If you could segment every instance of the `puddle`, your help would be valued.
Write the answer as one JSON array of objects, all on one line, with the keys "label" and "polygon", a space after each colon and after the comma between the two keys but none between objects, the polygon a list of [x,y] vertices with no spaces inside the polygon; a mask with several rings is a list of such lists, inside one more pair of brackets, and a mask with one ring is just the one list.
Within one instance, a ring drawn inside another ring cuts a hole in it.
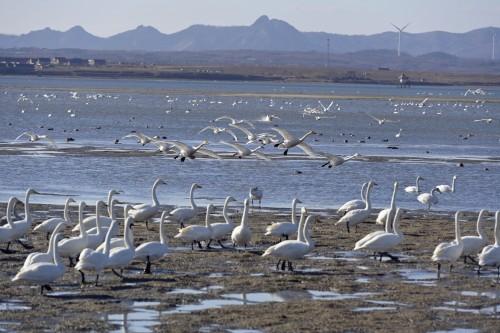
[{"label": "puddle", "polygon": [[27,310],[31,310],[31,306],[29,306],[24,302],[20,300],[13,299],[11,300],[0,300],[0,311],[12,311]]},{"label": "puddle", "polygon": [[207,276],[210,278],[220,278],[231,275],[227,273],[217,272],[219,273],[211,273]]},{"label": "puddle", "polygon": [[500,291],[491,291],[483,292],[467,291],[463,291],[459,293],[463,296],[474,297],[483,297],[491,299],[495,299],[500,298]]},{"label": "puddle", "polygon": [[336,258],[325,256],[306,256],[308,259],[313,260],[333,260]]},{"label": "puddle", "polygon": [[375,307],[357,307],[352,310],[354,312],[366,312],[383,311],[395,311],[399,308],[395,307],[377,307],[373,306]]},{"label": "puddle", "polygon": [[235,305],[250,305],[275,302],[279,303],[300,300],[331,300],[335,301],[342,300],[357,299],[364,298],[375,295],[375,293],[367,292],[362,292],[350,294],[348,293],[344,294],[333,291],[319,291],[315,290],[295,291],[287,291],[289,290],[272,293],[259,292],[251,293],[231,293],[223,294],[221,299],[202,300],[198,303],[181,305],[172,310],[163,312],[165,314],[169,314],[188,313],[218,308]]},{"label": "puddle", "polygon": [[453,328],[455,329],[447,330],[443,330],[428,332],[431,333],[479,333],[479,331],[478,329],[462,328]]},{"label": "puddle", "polygon": [[198,295],[205,294],[211,291],[216,290],[220,290],[224,288],[223,286],[217,285],[212,285],[214,286],[209,286],[198,289],[186,288],[176,288],[166,294],[177,294],[194,295]]},{"label": "puddle", "polygon": [[[406,280],[405,283],[409,283],[418,284],[424,286],[436,286],[437,273],[433,271],[426,270],[412,269],[401,269],[396,271]],[[443,273],[442,276],[443,278]]]},{"label": "puddle", "polygon": [[364,254],[358,252],[350,251],[334,251],[335,255],[339,255],[333,259],[338,260],[352,262],[360,261]]},{"label": "puddle", "polygon": [[355,281],[355,282],[360,283],[370,283],[370,279],[368,278],[357,278]]},{"label": "puddle", "polygon": [[370,270],[370,267],[364,266],[357,266],[357,269],[367,271],[365,270]]},{"label": "puddle", "polygon": [[141,333],[153,332],[153,327],[160,324],[160,312],[154,309],[156,307],[160,304],[159,302],[145,301],[136,301],[131,304],[131,311],[127,311],[123,313],[113,314],[108,314],[103,316],[104,320],[111,324],[119,326],[119,329],[111,332],[118,332],[127,331]]},{"label": "puddle", "polygon": [[408,306],[408,304],[396,302],[394,301],[387,301],[371,300],[367,300],[366,302],[379,305],[391,305],[400,307],[403,306]]},{"label": "puddle", "polygon": [[56,297],[73,296],[76,296],[81,294],[81,292],[79,291],[57,291],[53,292],[50,292],[45,295],[49,296]]},{"label": "puddle", "polygon": [[265,276],[265,274],[263,273],[251,273],[250,276],[254,277],[258,277]]},{"label": "puddle", "polygon": [[232,333],[262,333],[262,331],[253,329],[227,329],[227,332]]},{"label": "puddle", "polygon": [[480,315],[491,315],[496,316],[500,314],[500,304],[492,306],[477,308],[463,307],[467,305],[466,303],[451,301],[453,302],[444,302],[444,306],[432,307],[431,310],[442,311],[447,311],[461,313],[468,313]]}]

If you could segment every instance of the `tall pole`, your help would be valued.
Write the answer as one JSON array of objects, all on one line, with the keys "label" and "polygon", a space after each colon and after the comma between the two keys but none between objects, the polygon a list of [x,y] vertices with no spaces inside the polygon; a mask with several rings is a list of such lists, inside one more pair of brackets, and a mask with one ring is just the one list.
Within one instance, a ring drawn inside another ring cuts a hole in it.
[{"label": "tall pole", "polygon": [[495,59],[495,45],[496,33],[493,33],[492,38],[492,47],[491,60],[494,61]]},{"label": "tall pole", "polygon": [[401,39],[401,30],[398,30],[398,46],[397,53],[398,57],[400,57],[400,53]]},{"label": "tall pole", "polygon": [[329,68],[330,66],[330,38],[327,38],[327,62],[326,67]]}]

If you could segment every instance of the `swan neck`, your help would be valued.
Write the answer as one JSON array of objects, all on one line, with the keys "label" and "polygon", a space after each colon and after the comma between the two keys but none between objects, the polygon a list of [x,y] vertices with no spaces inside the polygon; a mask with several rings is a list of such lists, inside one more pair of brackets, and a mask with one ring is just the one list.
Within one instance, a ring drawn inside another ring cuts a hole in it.
[{"label": "swan neck", "polygon": [[480,211],[477,222],[476,229],[477,227],[477,232],[480,238],[485,238],[485,236],[483,232],[482,225],[483,216],[484,212],[482,211]]},{"label": "swan neck", "polygon": [[389,209],[389,213],[388,211],[385,223],[385,232],[388,233],[390,232],[391,216],[393,215],[393,211],[394,211],[392,207],[390,208]]},{"label": "swan neck", "polygon": [[421,179],[418,177],[417,176],[416,183],[416,189],[418,194],[420,191],[420,189],[419,184]]},{"label": "swan neck", "polygon": [[301,142],[302,142],[309,136],[313,134],[312,132],[308,132],[302,136],[299,140]]},{"label": "swan neck", "polygon": [[124,243],[125,243],[127,248],[133,250],[134,248],[133,238],[131,234],[131,230],[130,226],[132,219],[128,218],[125,224],[124,239]]},{"label": "swan neck", "polygon": [[500,218],[499,216],[500,214],[497,212],[495,216],[495,246],[500,246]]},{"label": "swan neck", "polygon": [[292,203],[292,214],[291,219],[293,224],[297,224],[296,216],[296,212],[297,200],[294,199]]},{"label": "swan neck", "polygon": [[455,186],[456,178],[454,177],[452,181],[452,185],[451,192],[454,193],[455,191]]},{"label": "swan neck", "polygon": [[245,205],[244,208],[241,221],[241,226],[243,227],[247,225],[248,221],[247,222],[248,216],[248,205]]},{"label": "swan neck", "polygon": [[105,240],[104,251],[105,256],[107,257],[109,256],[110,248],[110,243],[112,235],[113,230],[117,224],[112,222],[106,234]]},{"label": "swan neck", "polygon": [[59,255],[59,253],[57,245],[57,237],[54,236],[54,237],[51,243],[52,247],[53,261],[56,266],[63,266],[63,264]]},{"label": "swan neck", "polygon": [[[80,236],[85,239],[87,238],[87,231],[84,225],[83,224],[83,218],[84,220],[83,213],[83,208],[82,205],[79,209],[79,220]],[[97,216],[96,218],[96,224],[97,222]]]},{"label": "swan neck", "polygon": [[461,243],[462,241],[461,236],[461,232],[460,228],[459,219],[457,215],[455,222],[455,229],[456,239],[458,243]]},{"label": "swan neck", "polygon": [[101,217],[100,204],[96,203],[96,222],[97,234],[99,234],[100,235],[102,230],[101,219]]},{"label": "swan neck", "polygon": [[366,192],[366,199],[365,210],[370,210],[371,208],[371,202],[370,195],[372,187],[372,185],[369,185]]},{"label": "swan neck", "polygon": [[395,209],[395,203],[397,191],[397,185],[395,185],[393,191],[391,199],[391,210]]},{"label": "swan neck", "polygon": [[163,216],[163,217],[160,221],[159,233],[160,239],[160,243],[162,244],[167,245],[167,241],[165,236],[164,233],[165,216]]},{"label": "swan neck", "polygon": [[209,229],[211,229],[211,226],[209,222],[210,220],[210,209],[207,208],[205,220],[205,226]]},{"label": "swan neck", "polygon": [[306,221],[303,229],[304,239],[305,237],[305,242],[308,246],[309,245],[313,242],[312,241],[311,235],[309,231],[309,226],[314,220],[312,219],[310,219]]},{"label": "swan neck", "polygon": [[393,224],[393,233],[399,236],[402,236],[402,234],[399,227],[400,213],[398,212],[400,211],[396,212],[394,217]]},{"label": "swan neck", "polygon": [[108,208],[108,213],[110,217],[111,219],[112,217],[112,210],[113,206],[112,208],[113,191],[110,191],[108,194],[107,202]]},{"label": "swan neck", "polygon": [[302,212],[297,230],[297,241],[304,242],[305,242],[304,229],[305,213],[306,212]]},{"label": "swan neck", "polygon": [[25,196],[25,218],[26,220],[30,225],[31,221],[30,206],[29,202],[30,198],[30,192],[27,192]]},{"label": "swan neck", "polygon": [[228,209],[229,201],[227,198],[224,204],[223,211],[223,217],[227,225],[228,224],[232,224],[232,222],[229,217],[228,213]]},{"label": "swan neck", "polygon": [[157,197],[156,190],[159,184],[159,182],[155,182],[152,188],[152,198],[153,206],[158,206],[159,204],[158,198]]},{"label": "swan neck", "polygon": [[367,183],[365,183],[362,185],[361,192],[361,197],[362,201],[366,201],[366,197],[365,193],[367,188]]},{"label": "swan neck", "polygon": [[68,224],[72,224],[72,223],[69,212],[70,203],[68,200],[65,204],[64,211],[64,219]]},{"label": "swan neck", "polygon": [[15,210],[15,200],[9,200],[6,211],[6,216],[8,225],[12,228],[15,226],[13,226],[12,215],[12,211]]},{"label": "swan neck", "polygon": [[192,186],[190,190],[190,192],[189,196],[190,202],[192,209],[196,209],[197,207],[194,201],[194,194],[195,186]]}]

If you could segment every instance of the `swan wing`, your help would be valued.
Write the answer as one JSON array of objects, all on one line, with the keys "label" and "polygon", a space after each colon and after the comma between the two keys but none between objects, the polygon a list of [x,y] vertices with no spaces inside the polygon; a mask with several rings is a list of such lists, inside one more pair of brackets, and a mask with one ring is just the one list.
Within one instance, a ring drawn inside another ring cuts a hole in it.
[{"label": "swan wing", "polygon": [[264,160],[269,161],[272,159],[270,158],[265,154],[257,151],[254,151],[253,154],[259,158]]},{"label": "swan wing", "polygon": [[182,142],[178,141],[174,141],[166,140],[164,142],[174,146],[176,148],[180,151],[187,151],[191,149],[192,148],[188,145]]},{"label": "swan wing", "polygon": [[312,149],[312,147],[307,144],[303,142],[297,145],[297,147],[301,149],[301,150],[309,156],[312,157],[318,157],[320,156],[317,152]]},{"label": "swan wing", "polygon": [[278,133],[278,134],[282,136],[285,141],[292,141],[296,139],[293,135],[292,135],[286,130],[282,128],[278,128],[274,127],[276,128],[271,128],[271,130],[272,130]]},{"label": "swan wing", "polygon": [[249,137],[253,137],[254,135],[251,131],[244,127],[234,124],[228,124],[228,126],[238,129],[244,133]]},{"label": "swan wing", "polygon": [[211,150],[203,148],[201,148],[197,150],[196,153],[200,153],[200,154],[204,155],[217,159],[223,159],[218,154]]},{"label": "swan wing", "polygon": [[220,143],[231,147],[238,151],[241,154],[243,154],[244,148],[243,150],[243,146],[237,143],[229,143],[224,141],[220,141]]}]

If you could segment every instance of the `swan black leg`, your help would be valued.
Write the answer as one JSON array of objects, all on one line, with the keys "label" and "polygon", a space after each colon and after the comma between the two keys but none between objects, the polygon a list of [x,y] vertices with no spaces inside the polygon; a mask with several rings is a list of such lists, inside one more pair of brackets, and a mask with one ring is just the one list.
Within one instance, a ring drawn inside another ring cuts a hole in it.
[{"label": "swan black leg", "polygon": [[20,240],[15,241],[20,244],[24,249],[33,249],[33,246],[24,243]]},{"label": "swan black leg", "polygon": [[119,273],[114,269],[112,269],[113,274],[123,279],[125,277],[123,275]]},{"label": "swan black leg", "polygon": [[194,249],[194,240],[191,244],[192,252]]},{"label": "swan black leg", "polygon": [[281,266],[281,270],[284,271],[285,271],[286,264],[286,260],[283,260]]},{"label": "swan black leg", "polygon": [[49,240],[50,236],[50,233],[46,233],[46,240]]},{"label": "swan black leg", "polygon": [[144,269],[143,274],[151,274],[151,265],[150,258],[151,257],[147,256],[146,268]]},{"label": "swan black leg", "polygon": [[86,283],[85,279],[85,275],[83,271],[81,270],[79,270],[79,272],[81,275],[81,285],[84,285]]},{"label": "swan black leg", "polygon": [[290,239],[289,238],[289,236],[288,235],[284,235],[286,240]]},{"label": "swan black leg", "polygon": [[98,284],[99,278],[99,274],[96,275],[95,285],[96,287],[100,284]]},{"label": "swan black leg", "polygon": [[350,228],[349,223],[346,223],[347,231],[349,234],[350,232]]},{"label": "swan black leg", "polygon": [[174,156],[174,160],[175,159],[179,158],[179,155]]},{"label": "swan black leg", "polygon": [[286,156],[287,156],[288,150],[289,149],[286,149],[283,154]]},{"label": "swan black leg", "polygon": [[218,242],[218,243],[221,247],[222,248],[226,248],[221,241],[221,240],[216,241]]},{"label": "swan black leg", "polygon": [[75,266],[73,260],[73,258],[71,257],[69,257],[69,267],[74,267]]},{"label": "swan black leg", "polygon": [[451,274],[453,267],[453,265],[450,265],[449,271]]},{"label": "swan black leg", "polygon": [[184,229],[185,226],[183,222],[180,223],[180,228],[183,229]]},{"label": "swan black leg", "polygon": [[439,262],[437,265],[438,270],[437,273],[437,279],[440,279],[440,275],[441,265]]},{"label": "swan black leg", "polygon": [[210,248],[210,245],[212,241],[212,240],[211,238],[206,246],[208,248]]},{"label": "swan black leg", "polygon": [[279,270],[280,268],[281,259],[279,259],[276,265],[276,270]]},{"label": "swan black leg", "polygon": [[293,266],[291,261],[288,261],[288,270],[292,272],[293,272]]},{"label": "swan black leg", "polygon": [[200,249],[202,249],[202,246],[200,241],[197,241],[198,247]]},{"label": "swan black leg", "polygon": [[184,162],[186,158],[184,157],[185,156],[181,157],[180,161],[183,162]]}]

